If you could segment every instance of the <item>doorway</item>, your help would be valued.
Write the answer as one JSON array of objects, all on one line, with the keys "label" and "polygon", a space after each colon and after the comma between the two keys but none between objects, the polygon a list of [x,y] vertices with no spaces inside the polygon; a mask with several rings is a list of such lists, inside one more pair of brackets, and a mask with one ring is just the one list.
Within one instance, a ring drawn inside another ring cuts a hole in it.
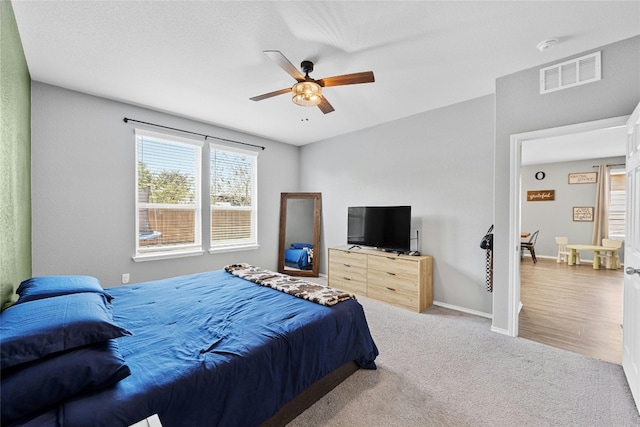
[{"label": "doorway", "polygon": [[521,183],[522,151],[522,145],[526,142],[534,143],[549,138],[565,136],[586,132],[624,126],[628,117],[616,117],[618,118],[607,119],[555,128],[547,129],[512,135],[510,146],[510,211],[509,240],[517,250],[509,252],[509,313],[508,330],[510,335],[519,336],[519,317],[521,305],[521,296],[520,245],[521,217],[521,202],[522,198]]}]

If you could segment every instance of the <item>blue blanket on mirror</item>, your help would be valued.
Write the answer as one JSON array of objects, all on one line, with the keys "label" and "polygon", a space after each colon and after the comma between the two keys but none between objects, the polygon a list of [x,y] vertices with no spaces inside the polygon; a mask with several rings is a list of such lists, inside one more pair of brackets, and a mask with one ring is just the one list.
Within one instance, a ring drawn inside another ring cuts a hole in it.
[{"label": "blue blanket on mirror", "polygon": [[285,249],[284,260],[286,266],[303,270],[308,270],[312,269],[313,249],[313,244],[303,243],[292,243],[289,249]]},{"label": "blue blanket on mirror", "polygon": [[134,334],[117,340],[122,354],[132,374],[108,389],[74,398],[27,425],[57,425],[65,427],[108,426],[127,426],[157,413],[164,427],[181,426],[257,426],[275,414],[282,406],[316,381],[352,359],[364,368],[373,369],[378,351],[369,331],[362,307],[356,300],[348,300],[331,307],[316,304],[236,277],[222,270],[112,288],[107,289],[114,298],[112,302],[114,321]]},{"label": "blue blanket on mirror", "polygon": [[286,249],[284,257],[285,257],[285,265],[294,268],[303,269],[301,270],[311,269],[311,265],[309,261],[309,252],[305,249]]}]

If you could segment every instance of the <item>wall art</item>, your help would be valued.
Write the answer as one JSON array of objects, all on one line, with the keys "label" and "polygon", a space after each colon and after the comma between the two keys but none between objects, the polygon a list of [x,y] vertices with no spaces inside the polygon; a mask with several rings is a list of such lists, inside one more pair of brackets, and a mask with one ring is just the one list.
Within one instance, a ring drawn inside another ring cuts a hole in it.
[{"label": "wall art", "polygon": [[555,200],[555,190],[531,190],[527,192],[527,201],[551,201]]},{"label": "wall art", "polygon": [[585,172],[581,173],[568,173],[568,184],[584,184],[597,183],[598,172]]},{"label": "wall art", "polygon": [[594,220],[593,217],[594,207],[573,207],[573,221],[580,222],[591,222]]}]

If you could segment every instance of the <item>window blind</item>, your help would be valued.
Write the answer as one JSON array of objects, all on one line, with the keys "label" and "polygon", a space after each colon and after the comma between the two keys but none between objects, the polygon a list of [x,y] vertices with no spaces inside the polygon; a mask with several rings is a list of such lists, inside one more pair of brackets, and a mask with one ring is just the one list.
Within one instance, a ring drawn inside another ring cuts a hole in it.
[{"label": "window blind", "polygon": [[612,171],[610,174],[610,189],[609,212],[609,237],[617,239],[624,240],[625,236],[626,212],[626,173]]},{"label": "window blind", "polygon": [[136,129],[136,154],[137,174],[136,211],[138,211],[136,225],[136,255],[141,255],[160,252],[181,252],[201,249],[201,154],[203,146],[202,142]]},{"label": "window blind", "polygon": [[245,247],[257,245],[257,152],[249,151],[210,143],[210,195],[211,217],[211,250]]}]

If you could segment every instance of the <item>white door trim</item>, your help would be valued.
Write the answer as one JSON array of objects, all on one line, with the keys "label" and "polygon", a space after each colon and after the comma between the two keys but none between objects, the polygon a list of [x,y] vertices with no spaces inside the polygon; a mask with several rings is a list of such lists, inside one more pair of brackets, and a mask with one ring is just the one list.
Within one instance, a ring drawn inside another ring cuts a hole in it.
[{"label": "white door trim", "polygon": [[522,142],[589,131],[621,126],[625,126],[629,115],[612,118],[534,131],[510,135],[510,164],[509,243],[513,248],[509,250],[508,323],[507,335],[514,337],[518,336],[518,318],[520,306],[520,231],[521,223],[520,219],[521,191],[520,179]]}]

